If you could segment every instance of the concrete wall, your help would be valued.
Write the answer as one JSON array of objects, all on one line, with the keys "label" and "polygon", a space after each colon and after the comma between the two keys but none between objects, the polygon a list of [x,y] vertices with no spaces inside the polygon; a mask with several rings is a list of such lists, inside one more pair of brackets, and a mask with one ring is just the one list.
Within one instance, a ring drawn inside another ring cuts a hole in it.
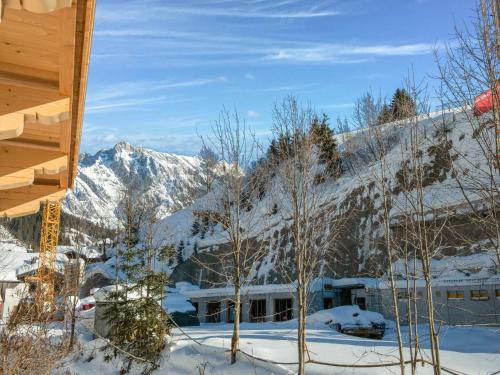
[{"label": "concrete wall", "polygon": [[[500,285],[436,286],[433,287],[434,310],[436,319],[446,324],[454,325],[467,324],[500,324],[500,300],[496,296],[496,290],[500,290]],[[367,310],[379,312],[389,319],[394,319],[391,291],[387,289],[357,288],[349,290],[351,294],[350,303],[355,304],[357,298],[364,298]],[[266,299],[266,305],[267,321],[274,321],[274,299],[291,298],[293,302],[293,318],[297,318],[297,304],[295,292],[273,292],[275,293],[242,295],[242,322],[250,322],[250,301],[254,299]],[[333,298],[333,307],[341,305],[341,290],[338,288],[316,292],[309,294],[309,314],[323,309],[324,298]],[[226,322],[228,301],[229,303],[232,297],[226,296],[217,297],[206,297],[200,298],[192,297],[191,300],[198,303],[198,315],[201,323],[206,322],[207,308],[207,302],[221,302],[220,322]],[[419,323],[427,323],[426,302],[425,288],[417,288],[417,306]],[[407,315],[408,299],[398,298],[398,305],[402,324],[407,324]],[[487,290],[489,298],[487,301],[471,300],[471,290],[481,290]],[[448,299],[447,291],[458,290],[463,291],[464,299]],[[405,289],[397,289],[402,293]]]},{"label": "concrete wall", "polygon": [[[433,299],[435,320],[451,325],[474,324],[500,324],[500,300],[496,296],[496,290],[500,290],[500,285],[490,284],[488,285],[437,286],[433,286]],[[427,296],[424,288],[418,288],[416,299],[419,322],[427,323]],[[394,319],[392,304],[392,297],[389,289],[385,289],[381,291],[381,303],[378,310],[374,310],[381,312],[387,318]],[[400,299],[398,301],[398,306],[403,324],[407,323],[408,303],[408,299]],[[471,290],[486,290],[490,299],[483,301],[471,300]],[[452,299],[448,298],[448,291],[455,291],[457,290],[463,292],[463,299]],[[398,289],[399,292],[404,292],[404,289]],[[414,303],[412,297],[410,303]]]},{"label": "concrete wall", "polygon": [[[284,299],[288,298],[292,299],[294,317],[297,309],[297,305],[294,293],[290,292],[281,292],[279,293],[275,293],[243,295],[241,297],[242,311],[242,322],[250,322],[250,316],[251,300],[266,300],[266,321],[274,321],[274,299]],[[198,304],[198,315],[200,322],[204,323],[207,322],[207,317],[208,311],[207,307],[209,302],[220,302],[221,306],[220,318],[220,322],[227,322],[227,311],[229,303],[232,302],[232,297],[226,296],[219,296],[217,297],[205,297],[199,298],[191,297],[191,301]]]},{"label": "concrete wall", "polygon": [[[272,293],[267,293],[244,295],[241,296],[242,310],[242,322],[250,322],[250,309],[252,300],[266,300],[266,321],[275,321],[275,310],[274,299],[292,299],[292,319],[297,317],[297,313],[298,307],[295,292],[274,292]],[[207,307],[208,303],[213,302],[221,302],[220,322],[227,322],[227,311],[228,305],[232,300],[233,296],[218,296],[216,297],[191,297],[191,301],[198,304],[198,317],[202,323],[207,322],[207,316],[208,312]],[[335,303],[337,294],[333,291],[322,291],[309,294],[309,314],[323,309],[324,298],[333,298]]]},{"label": "concrete wall", "polygon": [[28,284],[19,283],[12,288],[6,288],[4,292],[4,299],[2,309],[2,313],[1,317],[4,322],[8,321],[10,315],[19,303],[20,300],[28,295],[28,291],[29,287]]},{"label": "concrete wall", "polygon": [[109,304],[105,303],[97,302],[95,308],[94,326],[94,330],[97,335],[101,337],[108,337],[110,330],[110,325],[108,321],[105,317],[106,310]]}]

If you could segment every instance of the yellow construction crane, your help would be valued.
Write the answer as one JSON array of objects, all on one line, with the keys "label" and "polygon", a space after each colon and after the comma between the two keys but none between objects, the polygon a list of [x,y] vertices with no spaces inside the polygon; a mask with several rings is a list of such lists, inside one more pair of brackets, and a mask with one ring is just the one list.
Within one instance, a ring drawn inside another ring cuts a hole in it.
[{"label": "yellow construction crane", "polygon": [[37,275],[27,278],[28,281],[36,284],[35,297],[35,311],[42,314],[50,314],[54,312],[56,307],[55,288],[55,277],[58,239],[59,233],[60,217],[61,203],[58,201],[46,201],[43,211],[39,254]]}]

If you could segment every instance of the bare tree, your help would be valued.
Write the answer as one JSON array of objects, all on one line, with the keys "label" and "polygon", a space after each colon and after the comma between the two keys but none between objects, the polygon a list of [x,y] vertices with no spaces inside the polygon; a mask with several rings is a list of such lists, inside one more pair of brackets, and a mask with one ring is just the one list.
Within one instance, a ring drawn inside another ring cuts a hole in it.
[{"label": "bare tree", "polygon": [[[459,156],[453,163],[453,175],[469,210],[472,223],[480,227],[496,253],[498,265],[500,262],[500,220],[498,216],[500,152],[500,102],[499,98],[500,46],[500,5],[498,0],[479,0],[474,20],[471,27],[456,28],[454,44],[446,47],[443,55],[436,54],[439,70],[439,78],[441,85],[438,95],[441,99],[443,107],[456,107],[457,113],[453,113],[453,121],[459,116],[469,129],[471,141],[467,142],[468,150],[453,144],[453,151]],[[475,97],[485,90],[489,90],[491,109],[488,113],[484,113],[478,108],[474,108]],[[478,154],[486,162],[481,162],[478,158]],[[447,121],[443,112],[443,124]]]},{"label": "bare tree", "polygon": [[334,247],[335,235],[340,232],[340,221],[329,221],[336,208],[328,199],[325,193],[326,184],[323,176],[327,175],[326,166],[322,164],[318,144],[311,127],[318,118],[310,107],[301,105],[296,98],[289,96],[281,103],[275,104],[273,130],[274,136],[277,140],[273,160],[273,172],[275,176],[273,183],[276,201],[279,201],[280,207],[279,211],[284,222],[288,223],[294,257],[295,281],[298,309],[298,331],[297,335],[298,355],[298,374],[304,374],[307,361],[306,330],[306,322],[309,302],[308,295],[313,280],[322,274],[328,252]]},{"label": "bare tree", "polygon": [[199,153],[199,157],[201,158],[201,164],[203,172],[203,180],[205,187],[205,192],[208,193],[212,190],[214,182],[217,176],[217,167],[219,164],[219,157],[215,151],[208,145],[204,141],[202,147]]},{"label": "bare tree", "polygon": [[[391,227],[391,210],[394,205],[390,182],[393,177],[392,168],[387,162],[386,157],[391,147],[391,138],[395,127],[391,124],[378,124],[379,113],[383,108],[381,97],[374,97],[370,92],[357,99],[353,119],[359,131],[359,136],[372,157],[376,162],[370,170],[369,176],[377,193],[381,197],[380,216],[383,228],[383,247],[387,264],[387,274],[391,296],[391,301],[395,325],[401,374],[405,374],[405,361],[403,349],[403,340],[401,332],[401,319],[398,304],[398,296],[392,262],[397,258],[396,250],[397,242],[394,238]],[[366,174],[358,175],[361,186],[366,183]]]},{"label": "bare tree", "polygon": [[[413,265],[406,264],[406,276],[415,278],[412,290],[408,281],[406,287],[409,292],[408,298],[415,299],[414,304],[408,306],[413,312],[413,319],[409,310],[409,324],[414,324],[412,339],[413,345],[412,371],[415,371],[417,356],[419,349],[418,332],[416,277],[422,277],[425,289],[425,311],[429,326],[429,336],[433,370],[436,375],[441,373],[439,338],[432,287],[432,276],[431,263],[433,258],[440,256],[440,252],[444,231],[449,229],[447,218],[452,214],[445,206],[441,221],[435,217],[429,221],[429,214],[435,215],[438,210],[440,203],[428,198],[432,184],[438,181],[436,175],[426,158],[437,155],[441,156],[441,164],[434,162],[440,168],[445,167],[449,161],[449,157],[445,156],[448,144],[442,134],[429,138],[426,133],[431,133],[435,128],[430,120],[428,98],[425,87],[416,83],[411,75],[406,81],[407,91],[418,108],[418,113],[408,119],[406,124],[409,134],[409,142],[401,142],[401,154],[406,156],[401,162],[398,174],[398,187],[401,198],[395,203],[401,213],[399,220],[403,223],[405,232],[402,238],[404,251],[403,255],[408,262],[411,252],[413,260]],[[419,259],[420,267],[416,266]]]},{"label": "bare tree", "polygon": [[213,150],[211,159],[216,160],[221,164],[216,186],[209,194],[207,201],[208,205],[204,211],[199,213],[206,221],[222,225],[222,235],[227,242],[227,246],[218,251],[216,256],[209,259],[195,256],[193,260],[204,268],[213,272],[227,285],[234,287],[234,294],[228,306],[228,314],[233,314],[233,333],[231,343],[231,363],[236,363],[239,344],[241,304],[241,288],[250,283],[255,273],[255,267],[265,254],[263,241],[254,238],[258,232],[258,226],[263,218],[253,208],[254,201],[258,196],[258,188],[263,179],[267,178],[262,168],[252,168],[257,158],[258,149],[254,138],[244,122],[237,113],[223,110],[212,128],[212,135],[204,140],[205,148]]}]

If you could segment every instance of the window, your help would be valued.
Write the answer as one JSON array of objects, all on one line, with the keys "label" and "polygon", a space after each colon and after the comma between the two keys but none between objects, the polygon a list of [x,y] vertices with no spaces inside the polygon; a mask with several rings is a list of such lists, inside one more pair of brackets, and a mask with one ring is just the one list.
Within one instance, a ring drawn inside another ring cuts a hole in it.
[{"label": "window", "polygon": [[251,303],[250,310],[250,321],[253,322],[265,322],[266,320],[266,301],[265,299],[261,299],[259,300],[251,300],[250,303]]},{"label": "window", "polygon": [[274,321],[285,321],[289,320],[293,318],[292,305],[292,299],[290,298],[288,299],[275,299],[274,302]]},{"label": "window", "polygon": [[193,307],[194,307],[197,314],[198,314],[199,308],[198,302],[192,302]]},{"label": "window", "polygon": [[450,299],[464,299],[464,292],[460,290],[454,290],[452,291],[447,291],[447,298]]},{"label": "window", "polygon": [[333,290],[333,285],[331,284],[324,284],[324,290]]},{"label": "window", "polygon": [[409,298],[408,292],[406,291],[399,291],[401,292],[397,292],[397,296],[398,300],[408,300]]},{"label": "window", "polygon": [[[226,321],[228,323],[234,323],[235,313],[235,304],[233,301],[229,301],[227,302]],[[239,317],[240,323],[242,320],[242,304],[240,303]]]},{"label": "window", "polygon": [[496,299],[500,299],[500,289],[497,289],[496,292]]},{"label": "window", "polygon": [[333,298],[324,298],[323,303],[324,301],[324,307],[322,308],[326,309],[330,309],[333,308]]},{"label": "window", "polygon": [[441,297],[441,290],[440,292],[439,290],[435,292],[435,296],[437,297]]},{"label": "window", "polygon": [[355,302],[356,306],[357,304],[361,310],[366,310],[366,301],[365,297],[356,297]]},{"label": "window", "polygon": [[218,323],[220,320],[220,314],[221,306],[220,302],[208,302],[207,307],[207,311],[206,322],[209,323]]},{"label": "window", "polygon": [[471,300],[478,301],[484,301],[489,300],[488,290],[471,290],[470,292],[470,296]]}]

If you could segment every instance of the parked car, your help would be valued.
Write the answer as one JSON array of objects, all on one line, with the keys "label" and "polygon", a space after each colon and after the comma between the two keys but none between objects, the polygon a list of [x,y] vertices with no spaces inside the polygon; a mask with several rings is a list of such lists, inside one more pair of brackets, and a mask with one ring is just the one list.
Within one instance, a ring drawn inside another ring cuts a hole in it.
[{"label": "parked car", "polygon": [[313,324],[317,323],[326,325],[344,334],[375,339],[382,339],[385,333],[386,326],[384,317],[379,313],[370,311],[362,310],[356,305],[348,305],[346,306],[341,306],[330,309],[319,311],[311,315],[307,320]]}]

